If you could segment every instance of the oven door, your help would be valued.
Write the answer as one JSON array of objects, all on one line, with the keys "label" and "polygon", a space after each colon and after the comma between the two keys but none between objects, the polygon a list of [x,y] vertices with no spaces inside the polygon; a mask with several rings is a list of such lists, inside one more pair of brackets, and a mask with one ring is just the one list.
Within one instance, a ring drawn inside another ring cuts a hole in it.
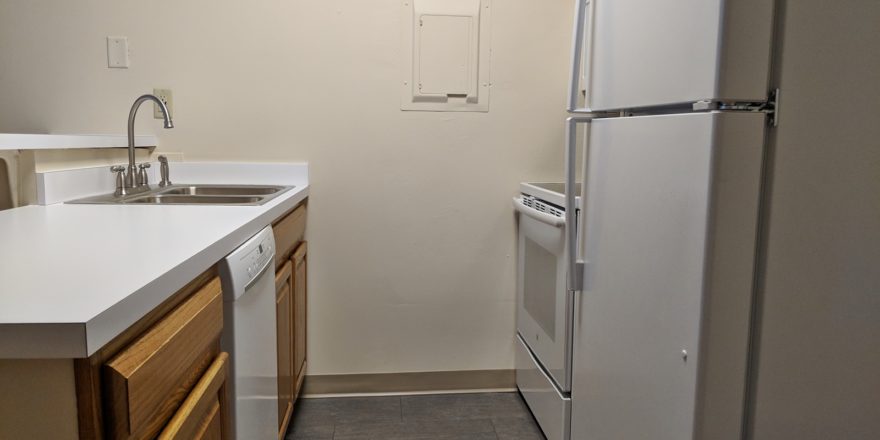
[{"label": "oven door", "polygon": [[566,287],[566,261],[565,218],[553,214],[541,212],[523,204],[521,199],[514,199],[514,205],[519,214],[517,277],[517,329],[520,336],[562,393],[570,391],[571,373],[570,369],[572,320],[573,310]]}]

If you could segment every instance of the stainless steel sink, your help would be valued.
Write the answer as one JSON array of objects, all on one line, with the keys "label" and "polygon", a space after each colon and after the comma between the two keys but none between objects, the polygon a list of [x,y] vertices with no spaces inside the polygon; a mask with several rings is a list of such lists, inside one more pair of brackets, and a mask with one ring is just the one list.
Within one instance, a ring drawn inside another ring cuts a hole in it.
[{"label": "stainless steel sink", "polygon": [[279,186],[223,186],[191,185],[189,186],[179,186],[168,189],[160,190],[157,194],[167,195],[168,194],[193,195],[251,195],[249,196],[274,194],[285,189],[285,187]]},{"label": "stainless steel sink", "polygon": [[124,196],[117,196],[111,194],[89,197],[68,202],[74,204],[108,204],[165,205],[169,204],[182,205],[230,205],[234,206],[251,205],[262,205],[295,186],[255,185],[209,185],[179,184],[165,187],[160,187],[136,194]]},{"label": "stainless steel sink", "polygon": [[211,195],[207,196],[203,195],[187,195],[162,194],[158,195],[134,198],[124,203],[137,204],[225,204],[223,205],[258,204],[262,199],[262,197],[256,196],[229,196]]}]

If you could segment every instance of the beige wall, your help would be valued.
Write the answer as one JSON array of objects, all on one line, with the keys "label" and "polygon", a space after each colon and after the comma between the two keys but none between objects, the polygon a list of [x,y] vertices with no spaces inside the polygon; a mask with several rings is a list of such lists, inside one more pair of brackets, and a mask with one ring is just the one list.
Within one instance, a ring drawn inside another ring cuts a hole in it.
[{"label": "beige wall", "polygon": [[[187,160],[310,161],[312,190],[308,235],[310,242],[310,374],[358,373],[512,368],[514,317],[514,222],[510,201],[522,179],[561,179],[564,106],[572,5],[570,1],[496,0],[493,5],[490,113],[416,113],[400,111],[400,0],[324,0],[220,2],[203,0],[145,2],[37,0],[0,0],[0,132],[49,131],[79,133],[123,133],[129,105],[135,96],[156,87],[173,88],[176,129],[165,131],[143,111],[137,132],[157,132],[163,151],[182,151]],[[105,36],[128,35],[131,49],[131,69],[106,69]]]},{"label": "beige wall", "polygon": [[774,157],[764,278],[751,438],[755,440],[877,439],[880,432],[880,268],[880,114],[880,81],[880,2],[873,0],[826,1],[822,0],[785,0],[781,74],[782,103]]},{"label": "beige wall", "polygon": [[79,438],[73,361],[67,359],[39,360],[20,360],[0,359],[0,440],[40,439],[66,440]]}]

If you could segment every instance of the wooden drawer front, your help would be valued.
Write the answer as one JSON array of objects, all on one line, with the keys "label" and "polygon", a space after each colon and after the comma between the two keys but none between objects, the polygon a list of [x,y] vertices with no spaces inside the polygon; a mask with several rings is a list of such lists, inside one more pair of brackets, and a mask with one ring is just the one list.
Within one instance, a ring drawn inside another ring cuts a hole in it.
[{"label": "wooden drawer front", "polygon": [[277,267],[284,263],[296,244],[303,240],[306,223],[306,205],[302,204],[272,226],[276,245],[276,253],[275,258]]},{"label": "wooden drawer front", "polygon": [[105,410],[108,417],[108,433],[110,438],[121,439],[153,437],[159,432],[219,352],[219,338],[223,323],[222,296],[219,278],[214,278],[116,355],[104,367],[104,386],[107,396]]},{"label": "wooden drawer front", "polygon": [[224,352],[217,356],[206,372],[200,379],[190,394],[184,401],[171,420],[158,437],[162,440],[222,439],[223,423],[223,411],[226,409],[221,407],[221,393],[225,392],[224,386],[226,382],[227,374],[228,354]]}]

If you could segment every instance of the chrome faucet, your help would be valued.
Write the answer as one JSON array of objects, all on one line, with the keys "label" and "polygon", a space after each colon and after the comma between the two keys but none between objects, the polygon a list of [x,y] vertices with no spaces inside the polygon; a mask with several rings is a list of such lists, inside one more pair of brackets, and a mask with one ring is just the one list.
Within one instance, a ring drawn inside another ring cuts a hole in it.
[{"label": "chrome faucet", "polygon": [[124,173],[124,182],[122,188],[117,185],[116,195],[123,195],[145,191],[149,189],[146,170],[149,166],[149,164],[142,165],[138,174],[138,168],[135,162],[134,129],[134,124],[136,115],[139,108],[142,103],[149,100],[154,102],[159,106],[164,118],[164,128],[167,129],[173,128],[173,123],[169,112],[164,102],[157,97],[151,94],[145,94],[136,99],[131,108],[128,120],[127,134],[128,136],[128,165],[126,171],[121,171],[117,168],[111,168],[112,172]]}]

